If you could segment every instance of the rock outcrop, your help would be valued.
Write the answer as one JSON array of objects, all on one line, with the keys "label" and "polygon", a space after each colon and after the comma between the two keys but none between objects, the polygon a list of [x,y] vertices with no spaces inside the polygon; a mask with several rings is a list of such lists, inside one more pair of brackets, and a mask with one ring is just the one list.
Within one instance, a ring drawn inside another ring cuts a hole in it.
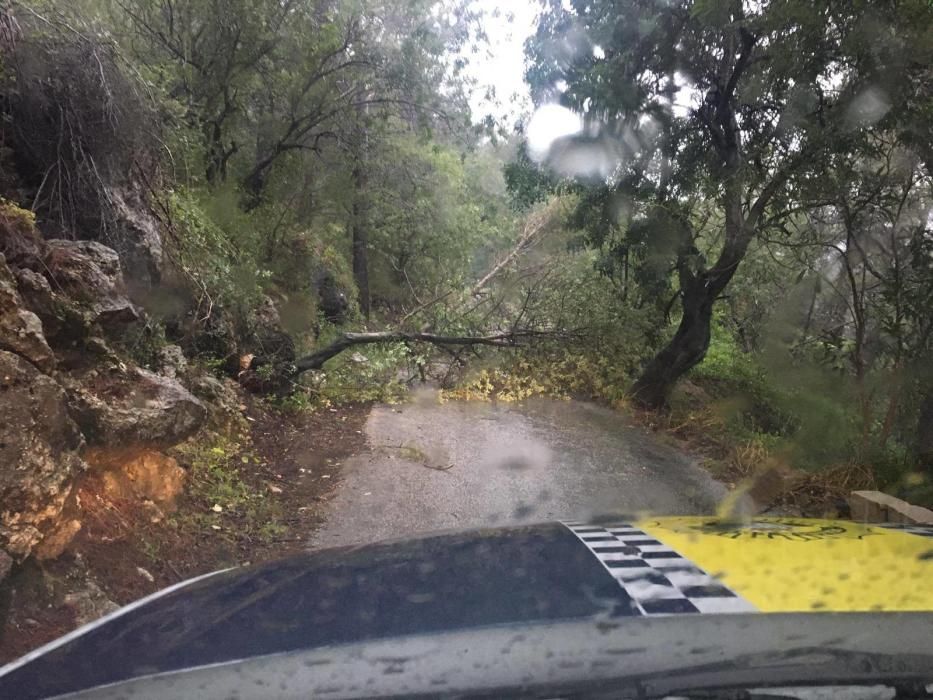
[{"label": "rock outcrop", "polygon": [[208,412],[203,403],[185,389],[176,376],[184,371],[187,363],[179,347],[166,346],[159,357],[165,377],[122,360],[109,348],[105,335],[115,335],[141,316],[128,295],[120,258],[114,250],[96,241],[42,240],[34,231],[28,213],[6,204],[0,214],[0,527],[0,573],[10,570],[7,562],[33,556],[41,559],[58,557],[82,527],[80,511],[69,498],[89,464],[82,457],[86,442],[96,446],[90,468],[101,470],[115,497],[145,499],[165,508],[181,488],[185,474],[175,461],[156,450],[185,440],[204,424]]},{"label": "rock outcrop", "polygon": [[55,380],[43,374],[32,364],[19,355],[0,350],[0,546],[15,557],[20,559],[28,555],[56,525],[71,489],[75,477],[86,468],[78,452],[84,443],[81,433],[68,413],[66,393]]},{"label": "rock outcrop", "polygon": [[75,624],[80,627],[118,610],[120,606],[110,600],[97,584],[92,581],[87,581],[81,589],[66,594],[63,601],[66,607],[72,610],[75,616]]},{"label": "rock outcrop", "polygon": [[55,287],[70,298],[86,305],[92,313],[91,321],[105,327],[119,326],[139,319],[139,312],[129,298],[123,277],[119,255],[112,249],[95,241],[52,240],[47,242],[48,250],[45,260],[45,265],[54,281]]},{"label": "rock outcrop", "polygon": [[159,223],[150,213],[140,197],[135,192],[111,188],[109,192],[114,211],[116,231],[114,237],[117,242],[123,266],[131,282],[132,287],[141,292],[158,285],[162,280],[164,264],[164,254]]},{"label": "rock outcrop", "polygon": [[[237,383],[217,381],[188,366],[185,352],[223,357],[238,352],[241,339],[247,336],[245,318],[217,309],[206,319],[191,313],[191,290],[167,264],[159,218],[150,207],[143,187],[124,175],[145,161],[134,137],[123,162],[114,161],[75,187],[58,206],[41,211],[41,231],[34,213],[0,197],[0,581],[25,558],[55,559],[69,546],[90,511],[81,501],[84,493],[115,501],[133,501],[160,514],[171,509],[187,474],[166,451],[203,428],[233,430],[242,422]],[[259,348],[272,348],[277,362],[294,359],[294,347],[270,300],[251,317],[251,341]],[[112,605],[94,589],[75,592],[72,602],[79,618],[91,618]],[[58,168],[69,167],[73,174],[103,164],[103,160],[63,163],[61,149],[44,152]],[[26,199],[28,189],[17,189],[16,178],[2,177],[5,196]],[[15,165],[48,171],[33,149]],[[190,334],[179,320],[179,332],[171,332],[167,318],[194,318]],[[182,345],[166,345],[164,331]],[[55,125],[38,120],[39,130]],[[39,93],[23,91],[24,100]],[[147,314],[158,315],[163,323],[155,322]],[[28,201],[41,201],[32,191]],[[202,398],[188,391],[189,383]]]},{"label": "rock outcrop", "polygon": [[98,474],[104,493],[111,498],[123,500],[152,501],[164,511],[174,510],[175,500],[182,491],[187,474],[173,458],[153,449],[132,447],[104,448],[89,448],[83,457],[91,470]]},{"label": "rock outcrop", "polygon": [[28,268],[16,268],[13,272],[16,279],[18,290],[26,307],[41,320],[44,336],[53,350],[78,347],[84,343],[93,331],[91,315],[69,300],[53,291],[49,282],[44,276]]},{"label": "rock outcrop", "polygon": [[4,255],[0,253],[0,349],[12,352],[26,359],[40,369],[51,370],[55,364],[55,359],[44,335],[41,321],[35,313],[26,309],[24,303],[17,290],[16,282],[6,263]]},{"label": "rock outcrop", "polygon": [[241,411],[246,407],[242,404],[239,384],[231,379],[219,380],[209,375],[195,375],[188,380],[191,391],[209,407],[209,416],[204,429],[224,435],[234,435],[244,430],[244,419]]},{"label": "rock outcrop", "polygon": [[77,534],[82,528],[82,522],[75,517],[60,520],[52,527],[33,551],[33,555],[40,560],[54,559],[61,555]]},{"label": "rock outcrop", "polygon": [[36,263],[40,258],[43,245],[43,241],[35,227],[35,215],[30,211],[22,209],[9,202],[0,200],[0,251],[5,257],[8,264],[14,267],[27,267]]},{"label": "rock outcrop", "polygon": [[139,368],[124,368],[117,366],[106,370],[99,370],[68,380],[68,387],[72,414],[90,444],[164,446],[174,445],[188,438],[203,425],[207,417],[207,407],[176,380]]},{"label": "rock outcrop", "polygon": [[178,345],[170,344],[161,348],[158,353],[158,360],[159,370],[161,374],[171,379],[174,379],[184,373],[188,366],[187,360],[184,355],[182,350]]}]

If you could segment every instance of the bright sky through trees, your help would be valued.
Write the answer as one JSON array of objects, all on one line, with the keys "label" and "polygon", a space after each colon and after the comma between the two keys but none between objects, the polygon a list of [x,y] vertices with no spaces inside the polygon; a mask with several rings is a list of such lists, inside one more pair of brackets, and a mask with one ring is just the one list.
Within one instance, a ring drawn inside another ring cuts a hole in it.
[{"label": "bright sky through trees", "polygon": [[[524,43],[534,30],[535,19],[540,7],[535,0],[477,0],[475,7],[485,14],[484,28],[489,40],[488,45],[481,48],[480,53],[469,56],[471,75],[477,80],[478,86],[471,99],[471,107],[476,118],[481,118],[491,112],[496,116],[507,116],[512,120],[531,110],[531,103],[528,88],[524,81]],[[496,100],[491,101],[487,99],[487,87],[494,87]]]}]

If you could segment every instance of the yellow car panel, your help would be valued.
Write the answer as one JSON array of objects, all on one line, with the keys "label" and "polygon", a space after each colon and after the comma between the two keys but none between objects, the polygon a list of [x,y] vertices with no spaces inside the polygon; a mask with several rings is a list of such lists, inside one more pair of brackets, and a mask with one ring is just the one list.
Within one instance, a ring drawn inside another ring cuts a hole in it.
[{"label": "yellow car panel", "polygon": [[871,611],[933,611],[933,538],[885,527],[840,521],[775,518],[756,518],[747,522],[733,522],[707,517],[674,517],[640,520],[637,526],[718,579],[762,612]]}]

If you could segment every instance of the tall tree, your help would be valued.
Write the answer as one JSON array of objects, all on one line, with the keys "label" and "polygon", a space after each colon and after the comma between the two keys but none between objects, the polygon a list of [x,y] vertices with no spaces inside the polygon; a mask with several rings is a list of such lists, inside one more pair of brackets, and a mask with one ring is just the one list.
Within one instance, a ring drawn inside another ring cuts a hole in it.
[{"label": "tall tree", "polygon": [[328,140],[341,140],[344,125],[355,123],[355,114],[367,105],[375,113],[405,114],[413,125],[427,126],[437,116],[463,109],[462,81],[453,76],[445,56],[467,38],[473,15],[455,2],[449,9],[451,20],[430,10],[443,6],[435,0],[356,0],[346,3],[335,0],[190,0],[113,0],[111,20],[115,30],[154,81],[160,84],[169,98],[182,107],[184,120],[203,137],[205,179],[213,185],[226,178],[232,162],[239,159],[238,177],[249,208],[258,205],[275,167],[293,153],[317,154]]},{"label": "tall tree", "polygon": [[[230,159],[247,145],[241,131],[251,97],[259,87],[257,77],[275,63],[289,28],[317,12],[305,12],[312,6],[291,0],[280,2],[265,0],[195,0],[189,3],[170,0],[112,0],[111,23],[120,41],[128,47],[145,71],[163,87],[167,95],[181,105],[183,120],[202,137],[205,179],[212,184],[225,180]],[[322,58],[315,54],[325,70],[330,47],[310,27],[304,26],[304,32],[324,49]]]},{"label": "tall tree", "polygon": [[368,177],[369,137],[368,112],[367,105],[363,105],[358,110],[354,124],[354,131],[350,147],[352,192],[351,210],[349,223],[351,248],[352,270],[358,288],[360,310],[367,320],[371,312],[371,293],[369,277],[369,242],[370,234]]},{"label": "tall tree", "polygon": [[[437,0],[191,0],[112,0],[112,24],[148,74],[166,92],[169,107],[202,141],[203,179],[210,188],[231,180],[239,187],[241,208],[251,212],[265,203],[313,201],[310,190],[337,171],[345,174],[344,219],[362,311],[369,316],[369,190],[370,149],[399,130],[425,134],[438,130],[461,135],[470,124],[461,62],[450,59],[475,29],[475,14],[469,10],[469,1],[441,2]],[[266,248],[272,254],[274,240]]]},{"label": "tall tree", "polygon": [[926,383],[926,366],[933,339],[933,316],[928,312],[933,281],[930,264],[922,252],[930,240],[931,184],[917,157],[887,135],[880,135],[867,141],[868,147],[836,161],[812,188],[808,211],[787,227],[796,253],[808,257],[807,265],[820,277],[804,325],[803,346],[816,349],[816,356],[850,375],[854,382],[854,396],[861,419],[861,450],[871,445],[869,438],[877,438],[874,447],[882,446],[891,438],[900,406],[914,402],[914,382]]},{"label": "tall tree", "polygon": [[[755,4],[734,0],[548,0],[534,37],[528,41],[529,78],[537,104],[555,100],[582,114],[588,127],[582,135],[562,141],[549,155],[550,166],[560,169],[597,149],[614,167],[596,169],[598,184],[589,187],[582,205],[600,211],[580,214],[598,239],[617,231],[656,235],[679,286],[681,317],[673,337],[647,365],[631,390],[637,400],[648,407],[663,407],[675,382],[705,357],[713,311],[757,234],[776,227],[799,206],[801,195],[838,153],[847,153],[872,130],[900,131],[908,103],[916,99],[932,61],[928,33],[933,24],[933,8],[923,0],[889,3],[783,0]],[[697,202],[715,202],[721,233],[714,249],[702,251],[697,230]]]}]

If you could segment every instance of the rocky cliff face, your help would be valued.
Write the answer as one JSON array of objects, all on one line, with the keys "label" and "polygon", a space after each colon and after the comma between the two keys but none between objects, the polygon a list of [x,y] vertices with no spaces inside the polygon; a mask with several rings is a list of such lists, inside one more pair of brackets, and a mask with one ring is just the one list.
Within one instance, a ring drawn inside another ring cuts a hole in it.
[{"label": "rocky cliff face", "polygon": [[[86,474],[97,474],[124,498],[133,497],[167,503],[180,491],[186,473],[163,451],[193,436],[229,397],[202,389],[216,382],[191,370],[177,345],[160,349],[157,372],[137,366],[115,348],[120,334],[145,321],[145,314],[129,297],[121,254],[97,241],[43,240],[28,213],[4,202],[0,207],[0,580],[9,570],[11,563],[30,557],[57,557],[81,528],[81,512],[72,495]],[[156,223],[121,198],[127,221],[126,235],[137,282],[156,283],[161,273],[161,248]],[[198,398],[184,385],[188,383],[202,398]]]},{"label": "rocky cliff face", "polygon": [[57,523],[76,477],[86,468],[79,454],[85,440],[69,415],[66,392],[52,377],[44,374],[25,358],[10,352],[0,351],[0,500],[2,507],[0,514],[0,543],[8,553],[19,560],[29,555]]}]

